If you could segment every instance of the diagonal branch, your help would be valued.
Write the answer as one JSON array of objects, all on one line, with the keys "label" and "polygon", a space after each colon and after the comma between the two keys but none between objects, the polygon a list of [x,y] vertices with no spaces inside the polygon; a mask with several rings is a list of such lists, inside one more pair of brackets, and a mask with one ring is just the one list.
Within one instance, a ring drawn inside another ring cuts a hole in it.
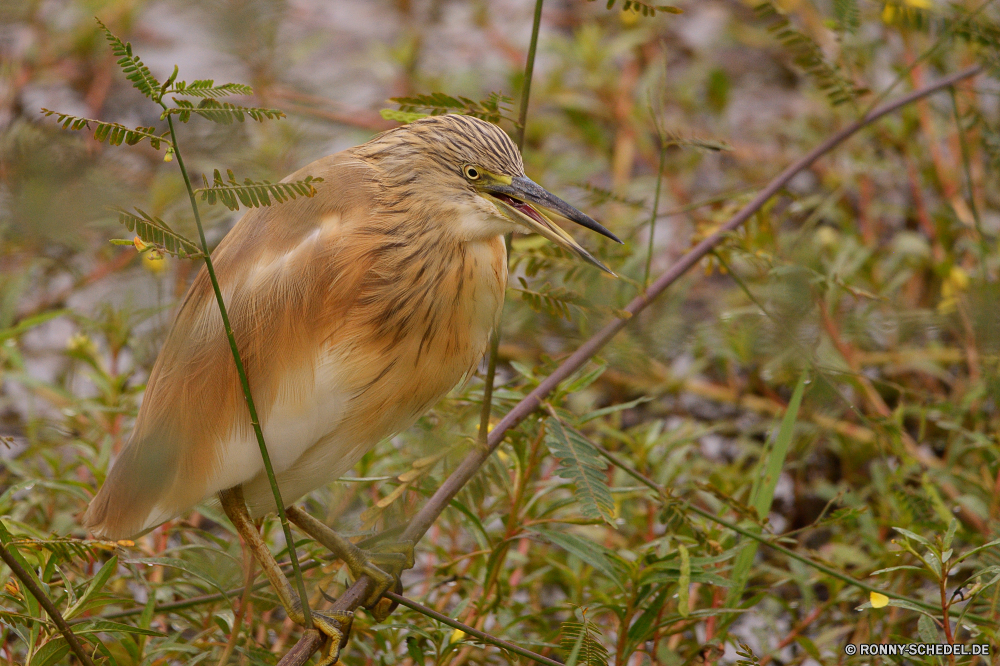
[{"label": "diagonal branch", "polygon": [[[401,540],[419,541],[465,484],[469,481],[503,440],[507,431],[517,426],[535,411],[555,388],[594,356],[641,311],[695,265],[730,233],[742,225],[797,174],[861,129],[911,103],[979,74],[983,68],[977,66],[968,68],[875,109],[836,133],[786,169],[724,225],[689,251],[625,308],[631,317],[610,322],[580,347],[508,413],[490,432],[486,446],[477,446],[448,478],[413,518],[401,536]],[[323,642],[317,631],[307,631],[280,662],[278,666],[302,666]],[[334,605],[335,610],[355,610],[368,597],[373,580],[363,575],[350,586]]]}]

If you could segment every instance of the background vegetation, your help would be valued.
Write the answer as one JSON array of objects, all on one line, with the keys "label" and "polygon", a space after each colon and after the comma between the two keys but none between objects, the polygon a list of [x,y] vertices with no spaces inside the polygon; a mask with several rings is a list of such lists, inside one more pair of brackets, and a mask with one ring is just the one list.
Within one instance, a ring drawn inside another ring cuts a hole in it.
[{"label": "background vegetation", "polygon": [[[983,72],[874,124],[796,178],[746,225],[654,303],[516,430],[418,545],[418,566],[404,576],[405,594],[458,620],[554,658],[582,663],[870,663],[844,653],[846,643],[927,641],[1000,646],[1000,550],[994,543],[1000,511],[998,256],[1000,135],[994,63],[1000,30],[993,2],[806,0],[677,2],[682,14],[580,0],[551,0],[544,5],[524,138],[527,175],[588,211],[627,241],[624,248],[579,235],[622,279],[612,281],[533,237],[515,238],[493,413],[500,417],[659,274],[726,220],[784,167],[877,104],[979,62]],[[196,235],[178,170],[148,143],[115,149],[42,116],[39,107],[164,131],[159,112],[123,78],[93,17],[127,40],[161,81],[179,63],[183,78],[245,82],[255,90],[247,105],[283,109],[283,121],[212,124],[196,118],[181,128],[185,159],[195,175],[221,169],[272,183],[298,167],[395,125],[387,98],[441,92],[480,101],[496,91],[512,97],[499,123],[513,134],[535,4],[524,0],[419,2],[12,0],[0,9],[0,539],[51,598],[99,663],[276,663],[299,637],[266,585],[231,598],[216,594],[245,584],[239,542],[220,512],[209,505],[128,545],[86,541],[78,519],[127,435],[171,313],[199,264],[108,244],[129,234],[107,206],[138,206],[191,238]],[[484,385],[475,379],[402,434],[367,455],[349,480],[310,495],[305,508],[348,534],[403,525],[472,447]],[[502,663],[523,660],[403,607],[381,625],[359,612],[344,663]],[[21,582],[0,567],[0,657],[10,664],[71,662],[66,641]],[[348,578],[316,545],[301,542],[312,608],[323,608]],[[204,205],[211,245],[243,214]],[[262,526],[276,553],[285,543],[276,520]],[[912,656],[910,662],[956,664],[985,659]],[[401,109],[427,113],[426,100],[410,100]],[[596,444],[623,463],[607,464]]]}]

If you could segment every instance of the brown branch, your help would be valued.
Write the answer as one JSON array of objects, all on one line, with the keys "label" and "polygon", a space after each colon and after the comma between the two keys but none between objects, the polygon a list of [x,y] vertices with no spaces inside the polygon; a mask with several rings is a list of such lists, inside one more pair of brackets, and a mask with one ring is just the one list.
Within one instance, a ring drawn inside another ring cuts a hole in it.
[{"label": "brown branch", "polygon": [[34,580],[7,549],[5,545],[0,544],[0,557],[18,579],[36,599],[48,614],[64,637],[75,655],[85,666],[94,666],[94,663],[67,622],[53,603],[41,588],[36,584]]},{"label": "brown branch", "polygon": [[[861,129],[905,106],[980,73],[981,67],[976,66],[961,71],[876,109],[836,133],[786,169],[766,186],[757,196],[724,225],[693,248],[653,283],[646,292],[636,297],[625,309],[632,316],[628,319],[617,319],[609,323],[580,347],[505,416],[491,431],[486,446],[477,446],[448,478],[414,517],[400,537],[403,541],[418,542],[465,484],[469,481],[503,440],[507,431],[515,427],[533,413],[559,384],[583,366],[640,312],[695,265],[730,233],[742,225],[797,174]],[[321,647],[322,640],[316,631],[307,631],[292,650],[279,662],[279,666],[302,666],[315,651]],[[355,610],[370,593],[372,579],[363,575],[349,587],[332,607],[337,610]]]}]

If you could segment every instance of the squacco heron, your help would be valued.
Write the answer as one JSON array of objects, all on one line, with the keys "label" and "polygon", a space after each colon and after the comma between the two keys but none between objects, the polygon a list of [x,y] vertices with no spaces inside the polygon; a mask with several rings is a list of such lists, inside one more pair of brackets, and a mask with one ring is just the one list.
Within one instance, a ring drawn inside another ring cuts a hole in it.
[{"label": "squacco heron", "polygon": [[[248,212],[217,247],[213,259],[284,503],[289,504],[346,472],[377,442],[407,428],[447,392],[476,370],[502,308],[507,275],[505,232],[536,232],[601,269],[608,270],[542,211],[549,211],[620,242],[609,230],[525,177],[519,150],[500,128],[469,116],[447,115],[426,118],[381,134],[365,144],[313,162],[288,178],[293,181],[310,175],[324,178],[315,196]],[[137,535],[190,510],[197,502],[216,496],[273,585],[290,618],[303,622],[299,601],[251,521],[276,510],[209,278],[203,268],[188,292],[151,373],[133,432],[83,519],[93,534],[114,540]],[[294,506],[288,506],[289,519],[347,563],[355,577],[365,572],[377,580],[377,592],[367,603],[374,604],[412,561],[412,552],[368,554]],[[316,614],[317,627],[331,638],[326,661],[333,662],[350,617]]]}]

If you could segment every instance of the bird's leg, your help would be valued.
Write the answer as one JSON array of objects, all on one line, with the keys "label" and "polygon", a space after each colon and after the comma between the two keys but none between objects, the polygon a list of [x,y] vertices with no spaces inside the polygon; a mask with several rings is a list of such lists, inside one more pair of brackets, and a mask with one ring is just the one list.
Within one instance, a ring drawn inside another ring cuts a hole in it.
[{"label": "bird's leg", "polygon": [[395,604],[380,604],[383,593],[391,589],[401,593],[400,576],[402,571],[412,567],[414,563],[414,543],[404,542],[389,545],[378,551],[364,551],[326,525],[295,506],[291,506],[286,509],[288,519],[346,563],[355,579],[366,574],[375,582],[375,588],[363,605],[370,610],[380,623],[395,609]]},{"label": "bird's leg", "polygon": [[[300,600],[251,520],[245,503],[241,485],[219,492],[222,507],[262,569],[275,591],[289,618],[301,625],[305,626],[305,619]],[[324,656],[317,666],[331,666],[337,662],[340,650],[346,644],[353,618],[353,613],[342,611],[321,613],[315,611],[311,613],[314,627],[328,638]]]}]

